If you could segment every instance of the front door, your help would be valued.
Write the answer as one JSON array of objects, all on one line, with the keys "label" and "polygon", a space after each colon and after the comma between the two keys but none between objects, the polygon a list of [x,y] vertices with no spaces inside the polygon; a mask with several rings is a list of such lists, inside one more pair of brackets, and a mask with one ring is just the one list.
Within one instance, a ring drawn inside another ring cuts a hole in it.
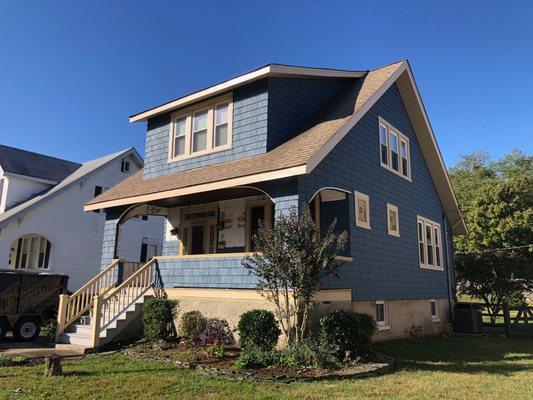
[{"label": "front door", "polygon": [[191,249],[190,254],[205,254],[204,248],[205,238],[205,224],[195,224],[191,226]]}]

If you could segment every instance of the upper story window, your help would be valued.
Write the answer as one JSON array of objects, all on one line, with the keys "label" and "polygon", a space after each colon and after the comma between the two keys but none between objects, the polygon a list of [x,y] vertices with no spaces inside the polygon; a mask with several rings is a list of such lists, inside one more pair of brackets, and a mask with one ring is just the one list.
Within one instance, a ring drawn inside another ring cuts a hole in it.
[{"label": "upper story window", "polygon": [[123,159],[121,162],[121,172],[128,173],[130,172],[130,163],[127,159]]},{"label": "upper story window", "polygon": [[172,114],[171,125],[171,138],[169,148],[169,160],[172,161],[201,155],[231,148],[232,101],[231,96],[226,95],[201,104],[178,111]]},{"label": "upper story window", "polygon": [[369,200],[369,196],[358,192],[354,192],[355,198],[355,218],[356,226],[365,228],[370,229],[370,219]]},{"label": "upper story window", "polygon": [[440,224],[425,218],[418,216],[417,219],[418,241],[419,245],[418,247],[420,267],[423,268],[443,270],[442,257],[441,235]]},{"label": "upper story window", "polygon": [[379,130],[380,152],[380,162],[382,166],[399,175],[406,179],[410,180],[411,178],[410,158],[409,139],[390,124],[383,119],[379,117]]}]

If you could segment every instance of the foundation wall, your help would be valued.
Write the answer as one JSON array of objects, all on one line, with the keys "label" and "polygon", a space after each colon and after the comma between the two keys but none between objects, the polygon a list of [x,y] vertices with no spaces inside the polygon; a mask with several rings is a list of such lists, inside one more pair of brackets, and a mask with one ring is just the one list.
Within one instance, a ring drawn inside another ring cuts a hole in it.
[{"label": "foundation wall", "polygon": [[[236,328],[241,314],[252,309],[263,309],[274,311],[274,305],[267,301],[256,291],[249,290],[201,289],[174,288],[176,289],[166,289],[167,298],[179,300],[179,312],[176,323],[177,326],[182,315],[186,312],[196,310],[201,312],[205,317],[210,318],[214,317],[227,320],[232,330]],[[437,299],[438,318],[431,318],[431,308],[429,299],[421,299],[417,300],[387,300],[387,326],[381,327],[374,338],[375,342],[408,337],[408,333],[413,325],[421,327],[423,335],[435,335],[443,332],[448,318],[448,299]],[[334,310],[341,309],[353,310],[375,316],[375,301],[362,301],[354,302],[347,300],[351,295],[349,290],[345,291],[320,292],[319,301],[314,311],[311,323],[316,326],[322,316]],[[235,332],[236,340],[239,337]]]}]

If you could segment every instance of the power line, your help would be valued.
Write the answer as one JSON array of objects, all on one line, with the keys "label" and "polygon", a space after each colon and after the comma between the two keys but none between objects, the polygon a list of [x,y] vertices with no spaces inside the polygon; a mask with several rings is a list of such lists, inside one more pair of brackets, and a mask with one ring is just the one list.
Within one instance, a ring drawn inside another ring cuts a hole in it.
[{"label": "power line", "polygon": [[527,245],[516,246],[510,247],[500,248],[487,250],[481,251],[475,251],[459,252],[455,252],[455,254],[479,254],[495,252],[506,251],[518,249],[531,248],[533,247],[533,244],[529,244]]}]

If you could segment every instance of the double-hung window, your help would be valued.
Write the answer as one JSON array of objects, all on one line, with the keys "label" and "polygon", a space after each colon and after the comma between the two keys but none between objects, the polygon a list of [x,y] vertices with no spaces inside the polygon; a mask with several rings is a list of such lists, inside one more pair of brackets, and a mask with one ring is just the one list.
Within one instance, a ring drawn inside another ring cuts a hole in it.
[{"label": "double-hung window", "polygon": [[410,159],[409,140],[406,136],[383,119],[379,117],[379,131],[380,153],[380,162],[383,167],[410,181],[411,177]]},{"label": "double-hung window", "polygon": [[441,231],[440,224],[425,218],[418,216],[417,219],[418,243],[418,248],[420,267],[423,268],[443,270],[441,238]]},{"label": "double-hung window", "polygon": [[185,158],[193,157],[231,148],[232,106],[232,101],[231,96],[226,95],[207,102],[202,103],[197,106],[192,106],[178,111],[172,114],[171,125],[171,135],[169,149],[169,161],[173,161]]}]

